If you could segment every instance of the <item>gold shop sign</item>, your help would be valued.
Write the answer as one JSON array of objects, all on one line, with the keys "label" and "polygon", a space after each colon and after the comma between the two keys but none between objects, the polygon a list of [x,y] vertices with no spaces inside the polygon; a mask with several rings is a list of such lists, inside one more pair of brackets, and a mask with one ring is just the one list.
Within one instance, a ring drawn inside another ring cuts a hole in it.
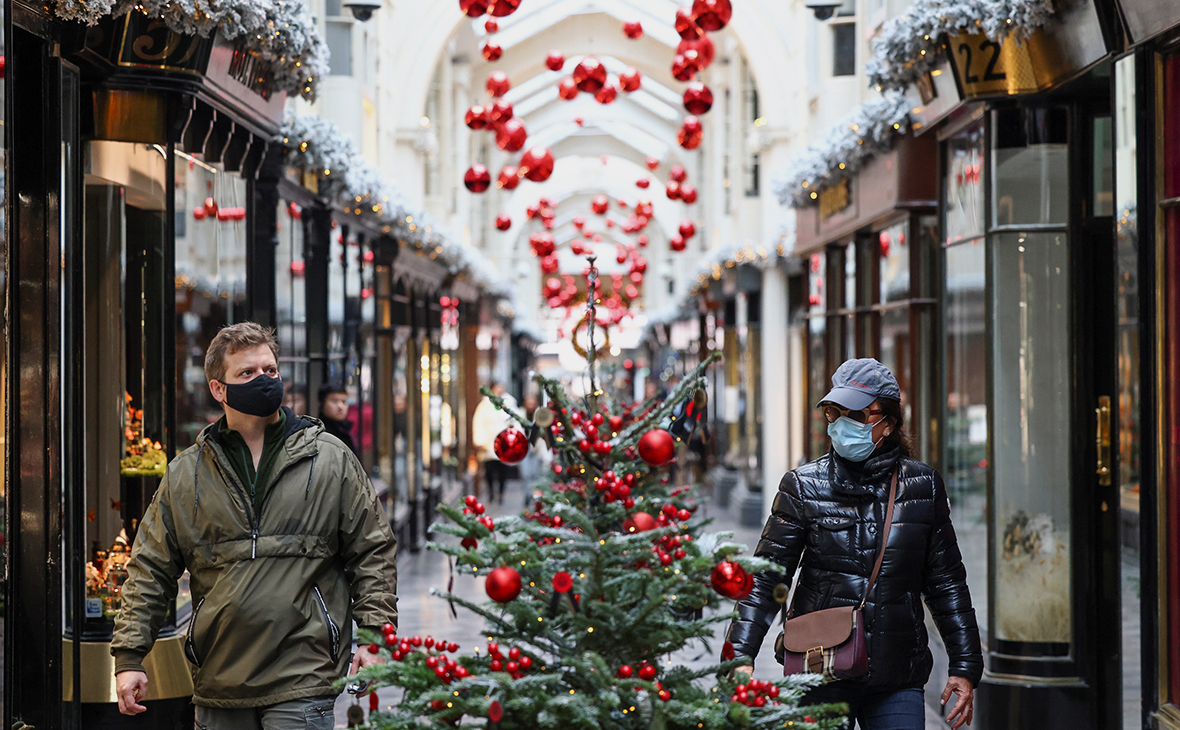
[{"label": "gold shop sign", "polygon": [[820,219],[826,219],[846,209],[851,202],[848,178],[843,178],[839,183],[820,192],[818,198]]},{"label": "gold shop sign", "polygon": [[1027,94],[1039,92],[1070,75],[1075,70],[1073,62],[1058,52],[1058,44],[1048,37],[1041,28],[1025,41],[1018,41],[1011,34],[999,42],[991,40],[983,34],[963,33],[949,38],[949,49],[957,78],[965,98]]}]

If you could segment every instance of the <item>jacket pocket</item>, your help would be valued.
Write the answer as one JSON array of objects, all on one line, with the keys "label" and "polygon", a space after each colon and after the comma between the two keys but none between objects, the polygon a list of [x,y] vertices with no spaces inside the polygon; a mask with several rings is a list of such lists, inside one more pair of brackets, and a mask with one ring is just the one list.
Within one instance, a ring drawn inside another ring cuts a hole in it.
[{"label": "jacket pocket", "polygon": [[313,591],[328,630],[330,652],[331,656],[334,660],[338,658],[340,646],[340,631],[338,626],[331,617],[321,592],[317,585],[313,585]]},{"label": "jacket pocket", "polygon": [[195,666],[200,667],[202,663],[196,651],[194,640],[194,630],[199,613],[206,599],[203,596],[193,609],[187,633],[185,645],[185,650],[186,658]]},{"label": "jacket pocket", "polygon": [[852,556],[855,548],[857,520],[856,516],[846,516],[840,515],[819,517],[813,521],[812,539],[816,554],[822,559],[838,559]]}]

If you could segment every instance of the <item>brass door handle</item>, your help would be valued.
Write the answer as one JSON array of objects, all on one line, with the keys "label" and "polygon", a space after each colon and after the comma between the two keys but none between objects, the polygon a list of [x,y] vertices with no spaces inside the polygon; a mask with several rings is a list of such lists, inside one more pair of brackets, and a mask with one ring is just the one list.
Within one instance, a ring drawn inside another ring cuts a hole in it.
[{"label": "brass door handle", "polygon": [[1097,466],[1096,471],[1101,486],[1108,486],[1112,484],[1110,445],[1110,430],[1111,400],[1109,396],[1099,396],[1099,404],[1096,409],[1096,436]]}]

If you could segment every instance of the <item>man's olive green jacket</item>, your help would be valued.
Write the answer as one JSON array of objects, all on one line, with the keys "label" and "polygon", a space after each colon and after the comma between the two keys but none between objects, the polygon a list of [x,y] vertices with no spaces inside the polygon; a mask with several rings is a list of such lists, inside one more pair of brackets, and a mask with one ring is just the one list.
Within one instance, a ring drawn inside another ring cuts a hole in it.
[{"label": "man's olive green jacket", "polygon": [[214,425],[203,430],[195,444],[174,459],[142,521],[133,546],[112,646],[117,672],[137,670],[156,639],[184,569],[189,570],[193,605],[185,652],[193,667],[195,705],[229,708],[266,706],[299,698],[334,694],[333,682],[348,673],[354,615],[359,626],[371,629],[397,622],[395,541],[372,485],[354,454],[315,420],[288,412],[284,445],[255,511],[246,488],[234,473]]}]

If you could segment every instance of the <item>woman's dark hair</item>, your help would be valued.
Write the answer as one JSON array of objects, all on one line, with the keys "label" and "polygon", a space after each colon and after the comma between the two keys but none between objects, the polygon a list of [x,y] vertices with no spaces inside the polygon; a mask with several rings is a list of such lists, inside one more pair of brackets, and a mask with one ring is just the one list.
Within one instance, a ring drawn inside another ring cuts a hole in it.
[{"label": "woman's dark hair", "polygon": [[911,441],[904,427],[904,413],[900,401],[891,399],[881,398],[877,401],[881,408],[883,417],[892,421],[892,429],[889,435],[884,438],[884,444],[895,445],[899,448],[901,456],[909,458],[913,456],[913,449]]}]

